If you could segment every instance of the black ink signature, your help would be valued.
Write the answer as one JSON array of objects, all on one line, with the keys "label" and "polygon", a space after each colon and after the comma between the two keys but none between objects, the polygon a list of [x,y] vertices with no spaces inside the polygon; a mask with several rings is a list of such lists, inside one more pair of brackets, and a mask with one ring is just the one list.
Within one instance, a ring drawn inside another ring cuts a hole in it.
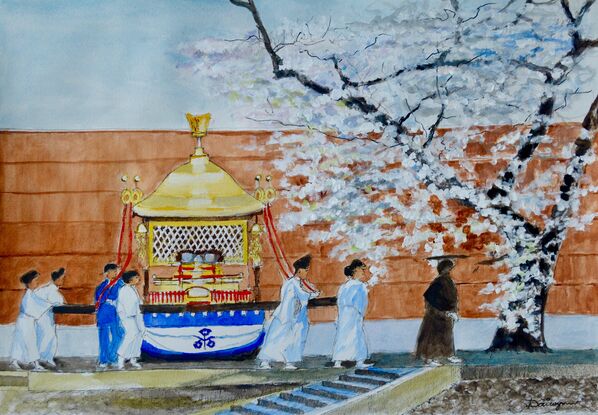
[{"label": "black ink signature", "polygon": [[558,412],[562,407],[567,406],[576,406],[580,405],[583,401],[561,401],[545,400],[529,399],[526,403],[526,409],[533,408],[545,408],[549,407],[552,408],[554,407]]}]

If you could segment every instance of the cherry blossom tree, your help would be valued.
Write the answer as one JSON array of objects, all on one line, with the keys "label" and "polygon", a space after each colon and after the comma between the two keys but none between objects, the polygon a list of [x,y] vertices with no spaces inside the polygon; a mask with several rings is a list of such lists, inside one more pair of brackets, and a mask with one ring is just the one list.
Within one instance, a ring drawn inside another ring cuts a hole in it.
[{"label": "cherry blossom tree", "polygon": [[[595,189],[583,183],[584,167],[593,160],[592,143],[597,127],[597,101],[592,102],[575,141],[557,147],[548,131],[558,112],[589,91],[594,74],[584,58],[598,42],[586,33],[593,0],[572,7],[568,1],[514,1],[472,4],[453,0],[445,2],[403,1],[397,9],[383,10],[364,21],[337,22],[332,18],[315,18],[307,22],[285,21],[266,26],[253,0],[229,0],[252,15],[255,26],[243,39],[204,39],[181,46],[179,53],[186,59],[179,67],[182,72],[211,79],[215,94],[226,94],[248,118],[302,131],[295,134],[275,134],[271,141],[283,147],[285,156],[275,164],[286,176],[283,183],[292,208],[280,222],[287,230],[310,223],[327,223],[328,228],[312,232],[312,239],[336,243],[334,254],[342,258],[357,253],[377,263],[377,272],[383,276],[385,259],[402,251],[423,249],[431,255],[441,256],[467,245],[490,255],[489,263],[506,269],[496,284],[490,284],[485,291],[500,295],[491,305],[497,312],[500,322],[491,349],[548,350],[543,333],[545,305],[559,251],[569,227],[581,228],[593,220],[594,213],[579,214],[580,197]],[[509,132],[491,144],[493,157],[509,157],[495,177],[480,184],[466,153],[470,144],[484,140],[485,126],[510,125]],[[568,162],[555,164],[527,184],[520,180],[537,154],[539,147]]]}]

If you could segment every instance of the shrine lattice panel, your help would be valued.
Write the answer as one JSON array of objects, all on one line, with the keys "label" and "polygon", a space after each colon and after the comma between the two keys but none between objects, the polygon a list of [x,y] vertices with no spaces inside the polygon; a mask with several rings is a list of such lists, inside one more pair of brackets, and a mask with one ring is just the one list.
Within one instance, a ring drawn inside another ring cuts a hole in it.
[{"label": "shrine lattice panel", "polygon": [[183,251],[191,251],[218,250],[223,253],[225,262],[231,264],[245,264],[247,260],[247,221],[224,221],[215,223],[209,222],[178,223],[166,222],[150,222],[150,256],[152,265],[166,265],[176,261],[176,253]]}]

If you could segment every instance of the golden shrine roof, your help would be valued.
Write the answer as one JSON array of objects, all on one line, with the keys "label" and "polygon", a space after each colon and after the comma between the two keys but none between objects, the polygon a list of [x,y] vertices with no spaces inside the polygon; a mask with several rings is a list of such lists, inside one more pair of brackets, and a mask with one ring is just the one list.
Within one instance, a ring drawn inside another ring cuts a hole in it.
[{"label": "golden shrine roof", "polygon": [[134,206],[134,212],[141,217],[192,218],[236,217],[249,215],[263,211],[264,205],[246,192],[229,174],[220,167],[209,160],[208,156],[204,154],[196,154],[186,163],[178,167],[166,176],[154,192]]}]

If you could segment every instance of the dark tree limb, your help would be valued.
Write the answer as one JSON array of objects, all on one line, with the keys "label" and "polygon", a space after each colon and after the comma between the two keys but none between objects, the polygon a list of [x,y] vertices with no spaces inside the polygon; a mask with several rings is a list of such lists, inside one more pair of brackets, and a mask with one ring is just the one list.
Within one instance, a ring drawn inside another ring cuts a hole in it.
[{"label": "dark tree limb", "polygon": [[576,20],[570,8],[569,1],[567,0],[561,0],[560,2],[564,13],[567,18],[570,22],[570,23],[575,24]]},{"label": "dark tree limb", "polygon": [[495,4],[496,3],[491,2],[478,6],[474,15],[466,19],[461,21],[461,23],[465,23],[471,20],[473,20],[477,18],[479,14],[481,9],[487,6]]},{"label": "dark tree limb", "polygon": [[[574,156],[569,162],[567,172],[563,177],[560,188],[561,193],[560,198],[566,202],[570,201],[573,193],[579,186],[579,179],[582,177],[585,166],[585,161],[584,157],[590,151],[592,144],[593,136],[598,129],[598,96],[596,96],[582,123],[584,130],[588,133],[587,137],[583,135],[575,140]],[[554,227],[548,229],[545,233],[549,233],[553,231],[562,231],[566,224],[560,219],[570,214],[570,202],[561,207],[555,205],[552,210],[551,214],[551,218],[555,223]]]},{"label": "dark tree limb", "polygon": [[300,72],[290,69],[282,69],[283,60],[278,54],[273,45],[271,40],[253,0],[249,0],[245,1],[241,0],[228,0],[234,5],[245,8],[250,11],[258,30],[261,35],[264,46],[271,60],[274,75],[277,79],[288,78],[293,78],[309,89],[320,94],[327,94],[331,92],[331,88],[316,82]]},{"label": "dark tree limb", "polygon": [[594,131],[598,129],[598,95],[593,102],[591,106],[582,123],[582,127],[588,131]]},{"label": "dark tree limb", "polygon": [[554,68],[550,68],[545,66],[538,65],[530,62],[524,61],[523,62],[519,61],[511,61],[513,65],[524,67],[532,71],[538,72],[545,76],[545,83],[552,84],[554,80],[553,73]]},{"label": "dark tree limb", "polygon": [[429,129],[426,141],[423,146],[426,147],[431,143],[436,133],[436,131],[441,122],[444,118],[444,114],[446,107],[444,103],[441,105],[441,109],[437,117],[435,122]]},{"label": "dark tree limb", "polygon": [[570,7],[569,0],[561,0],[560,3],[564,13],[567,18],[572,25],[577,26],[581,24],[582,20],[585,15],[590,9],[595,2],[595,0],[587,0],[581,7],[577,17],[574,17]]},{"label": "dark tree limb", "polygon": [[548,128],[549,117],[553,114],[555,97],[546,97],[541,103],[538,110],[538,119],[535,126],[527,135],[520,146],[515,157],[509,163],[499,176],[497,181],[493,185],[487,192],[487,196],[492,200],[498,199],[500,197],[506,197],[513,190],[518,173],[525,167],[540,143],[541,139],[545,134]]},{"label": "dark tree limb", "polygon": [[586,1],[582,7],[581,7],[575,22],[575,25],[578,26],[580,25],[582,20],[585,15],[590,9],[595,2],[595,0],[589,0],[587,1]]},{"label": "dark tree limb", "polygon": [[402,68],[388,75],[365,81],[358,82],[349,80],[344,85],[356,88],[359,87],[366,87],[376,85],[398,77],[403,74],[414,71],[422,71],[445,67],[457,67],[469,64],[475,61],[485,63],[492,62],[488,60],[479,60],[480,55],[477,55],[472,58],[466,59],[446,60],[446,57],[450,51],[443,51],[434,62],[420,64],[410,67]]}]

